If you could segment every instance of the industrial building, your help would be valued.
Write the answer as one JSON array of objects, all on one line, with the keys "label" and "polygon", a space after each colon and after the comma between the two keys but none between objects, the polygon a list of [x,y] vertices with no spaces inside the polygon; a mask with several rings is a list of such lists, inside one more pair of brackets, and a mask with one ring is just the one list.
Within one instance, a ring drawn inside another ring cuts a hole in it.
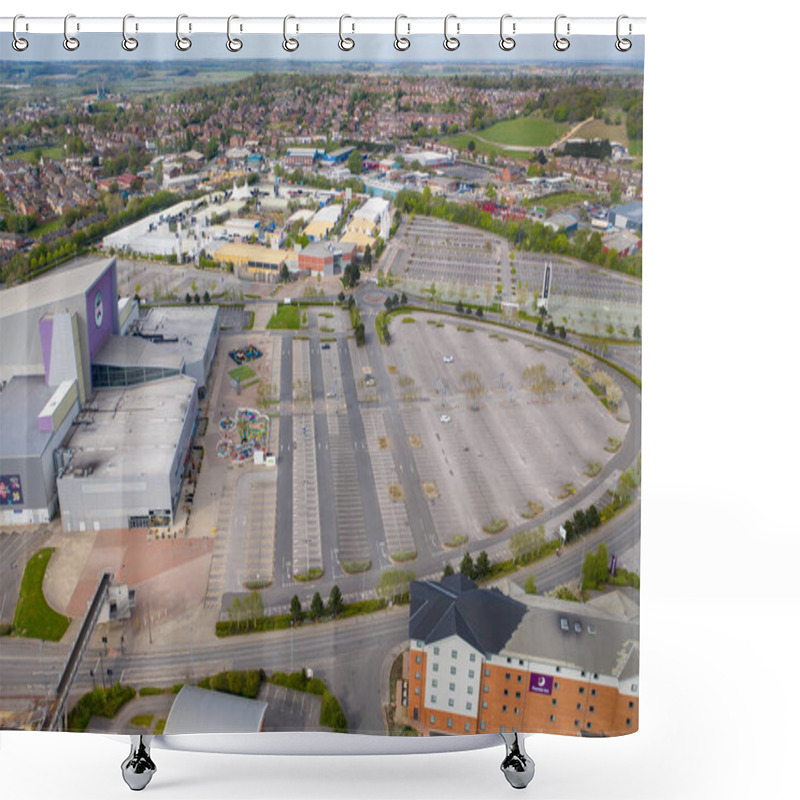
[{"label": "industrial building", "polygon": [[298,267],[300,271],[308,271],[313,274],[326,277],[341,274],[346,266],[352,262],[357,248],[353,243],[343,241],[338,243],[323,243],[313,242],[304,248],[299,254]]},{"label": "industrial building", "polygon": [[205,387],[219,337],[218,308],[155,308],[141,313],[136,302],[117,298],[116,259],[96,259],[0,292],[0,501],[0,524],[42,523],[51,520],[60,505],[65,531],[165,524],[172,522],[197,415],[198,392]]},{"label": "industrial building", "polygon": [[546,732],[579,735],[615,735],[638,730],[638,606],[629,599],[616,593],[582,604],[521,593],[514,598],[494,588],[485,591],[465,576],[458,574],[436,581],[412,581],[410,591],[408,693],[408,722],[423,732],[449,733]]},{"label": "industrial building", "polygon": [[178,376],[129,388],[98,391],[84,410],[56,455],[59,472],[57,485],[63,531],[132,528],[171,525],[177,505],[197,415],[197,397],[196,382],[187,376]]},{"label": "industrial building", "polygon": [[164,730],[164,734],[237,733],[259,733],[262,729],[267,708],[267,703],[217,691],[213,691],[186,685],[179,692],[170,710]]}]

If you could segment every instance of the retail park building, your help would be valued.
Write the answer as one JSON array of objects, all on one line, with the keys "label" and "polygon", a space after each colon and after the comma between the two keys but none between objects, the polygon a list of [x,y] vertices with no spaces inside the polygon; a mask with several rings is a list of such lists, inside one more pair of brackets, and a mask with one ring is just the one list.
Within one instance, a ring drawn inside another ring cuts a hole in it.
[{"label": "retail park building", "polygon": [[131,298],[118,298],[115,258],[92,260],[0,292],[0,525],[49,522],[60,505],[64,531],[132,527],[172,523],[197,418],[198,390],[203,392],[219,337],[218,309],[176,308],[142,310]]}]

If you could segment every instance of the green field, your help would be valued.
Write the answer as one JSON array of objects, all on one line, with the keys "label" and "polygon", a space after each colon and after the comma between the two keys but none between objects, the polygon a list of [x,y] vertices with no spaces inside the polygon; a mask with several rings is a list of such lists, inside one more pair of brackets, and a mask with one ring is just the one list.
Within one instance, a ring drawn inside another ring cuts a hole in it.
[{"label": "green field", "polygon": [[[64,156],[64,152],[62,146],[55,146],[51,147],[41,148],[42,156],[47,159],[62,159]],[[36,151],[36,148],[33,149],[25,150],[14,153],[10,158],[21,160],[31,163],[34,163],[34,155]]]},{"label": "green field", "polygon": [[229,376],[235,381],[243,382],[255,377],[256,373],[247,365],[242,365],[234,369],[233,369],[228,372]]},{"label": "green field", "polygon": [[14,630],[16,635],[53,641],[59,641],[67,630],[71,619],[53,610],[46,601],[42,588],[45,573],[54,548],[44,548],[32,556],[26,566],[22,581],[14,618]]},{"label": "green field", "polygon": [[267,325],[267,329],[281,329],[300,330],[300,311],[298,305],[279,305],[276,311]]},{"label": "green field", "polygon": [[502,145],[529,147],[542,147],[549,146],[569,129],[569,125],[565,123],[557,123],[550,119],[543,118],[537,114],[499,122],[484,130],[479,132],[480,136],[490,142]]}]

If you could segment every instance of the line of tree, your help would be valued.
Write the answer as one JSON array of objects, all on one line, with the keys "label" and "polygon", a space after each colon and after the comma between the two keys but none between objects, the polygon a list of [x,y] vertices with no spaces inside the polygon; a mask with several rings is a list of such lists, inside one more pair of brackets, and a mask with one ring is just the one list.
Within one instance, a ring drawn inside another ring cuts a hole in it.
[{"label": "line of tree", "polygon": [[293,596],[290,602],[290,618],[296,624],[300,624],[306,619],[316,622],[327,616],[336,619],[344,612],[344,602],[339,586],[333,585],[326,605],[318,591],[313,596],[308,612],[303,610],[301,601],[297,595]]}]

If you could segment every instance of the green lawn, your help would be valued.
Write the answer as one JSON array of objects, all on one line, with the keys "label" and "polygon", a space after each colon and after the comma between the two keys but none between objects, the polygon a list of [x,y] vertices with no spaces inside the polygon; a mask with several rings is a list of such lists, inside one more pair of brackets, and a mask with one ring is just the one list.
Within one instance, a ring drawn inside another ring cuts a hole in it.
[{"label": "green lawn", "polygon": [[233,380],[243,382],[255,377],[256,373],[247,365],[242,365],[229,371],[228,374]]},{"label": "green lawn", "polygon": [[[41,148],[42,156],[47,159],[62,159],[64,156],[64,152],[62,146],[60,146]],[[36,148],[33,149],[20,151],[12,155],[11,158],[26,161],[33,164]]]},{"label": "green lawn", "polygon": [[16,635],[53,641],[59,641],[68,629],[71,619],[53,610],[48,604],[43,594],[42,585],[45,573],[54,548],[44,548],[32,556],[26,566],[22,581],[14,618],[14,627]]},{"label": "green lawn", "polygon": [[275,313],[270,320],[266,329],[283,329],[300,330],[300,311],[297,305],[291,305],[279,305]]},{"label": "green lawn", "polygon": [[550,119],[544,118],[537,114],[533,114],[528,116],[499,122],[480,132],[480,136],[488,141],[503,145],[531,147],[540,147],[549,146],[569,129],[569,125],[565,123],[557,123]]}]

